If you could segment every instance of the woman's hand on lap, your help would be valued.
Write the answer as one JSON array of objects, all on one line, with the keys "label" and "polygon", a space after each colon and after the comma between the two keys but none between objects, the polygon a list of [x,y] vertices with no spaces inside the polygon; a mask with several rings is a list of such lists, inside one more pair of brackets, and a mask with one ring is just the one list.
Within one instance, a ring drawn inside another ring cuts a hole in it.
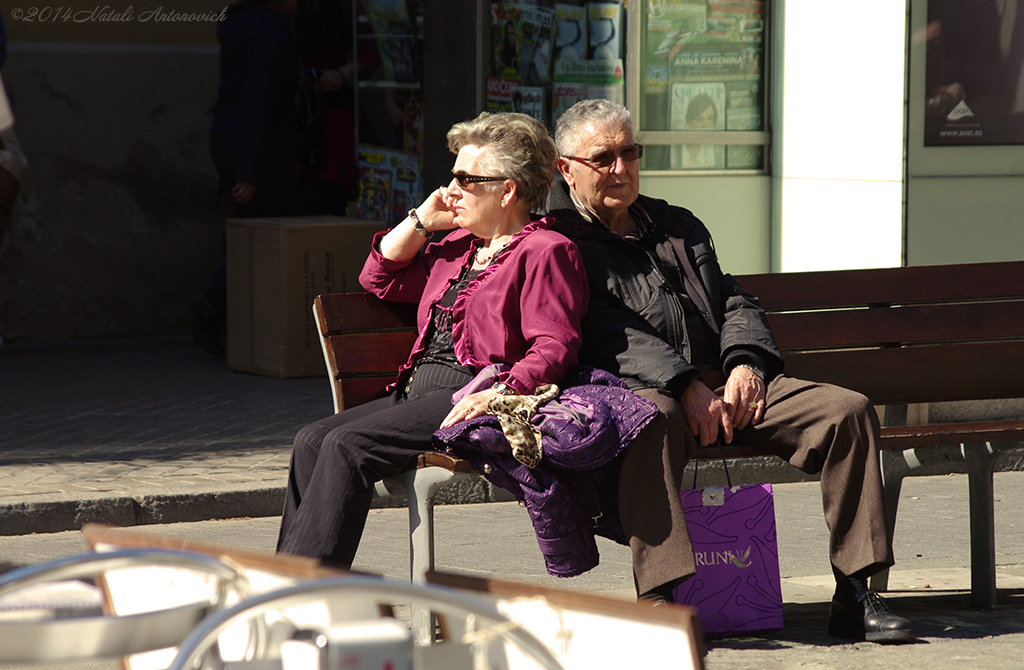
[{"label": "woman's hand on lap", "polygon": [[492,389],[487,389],[466,396],[457,403],[441,423],[440,428],[446,428],[462,421],[485,415],[488,404],[492,398],[496,397],[500,393]]}]

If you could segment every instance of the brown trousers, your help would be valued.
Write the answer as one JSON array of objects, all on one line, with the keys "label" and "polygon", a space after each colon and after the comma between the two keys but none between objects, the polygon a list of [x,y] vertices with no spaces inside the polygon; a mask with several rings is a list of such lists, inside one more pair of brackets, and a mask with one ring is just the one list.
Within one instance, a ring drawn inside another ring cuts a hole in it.
[{"label": "brown trousers", "polygon": [[[879,425],[876,412],[865,396],[839,387],[780,376],[768,384],[765,417],[759,425],[735,432],[734,442],[768,449],[807,473],[820,473],[824,516],[830,535],[830,560],[845,575],[866,569],[869,574],[893,565],[891,542],[885,524],[878,446]],[[637,393],[658,405],[659,413],[628,447],[620,474],[619,494],[622,525],[631,545],[636,593],[641,594],[664,584],[681,581],[695,573],[694,559],[679,497],[685,465],[698,448],[678,402],[665,393],[647,388]]]}]

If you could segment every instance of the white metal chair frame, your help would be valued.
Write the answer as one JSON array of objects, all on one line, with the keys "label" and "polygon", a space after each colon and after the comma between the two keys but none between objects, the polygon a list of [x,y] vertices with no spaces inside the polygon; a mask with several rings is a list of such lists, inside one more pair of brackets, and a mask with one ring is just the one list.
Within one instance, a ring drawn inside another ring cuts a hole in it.
[{"label": "white metal chair frame", "polygon": [[[229,628],[244,621],[283,609],[338,599],[366,602],[411,604],[414,609],[421,608],[444,615],[449,623],[462,619],[461,636],[478,636],[482,639],[501,639],[512,644],[544,670],[565,670],[555,655],[530,632],[509,620],[492,603],[445,587],[419,585],[380,578],[356,576],[345,576],[306,582],[258,595],[208,617],[182,642],[169,670],[192,670],[196,668],[220,667],[220,659],[211,658],[219,635]],[[236,665],[241,668],[247,662],[267,661],[276,653],[266,639],[249,641],[249,648],[255,650],[253,656]],[[266,627],[250,626],[251,631],[262,631]],[[305,630],[296,628],[295,634]]]},{"label": "white metal chair frame", "polygon": [[128,615],[101,614],[69,617],[6,617],[0,620],[0,661],[16,663],[43,662],[60,662],[116,657],[173,647],[179,644],[196,625],[213,610],[226,606],[225,599],[231,588],[244,597],[251,594],[246,580],[236,569],[211,557],[186,552],[154,549],[135,549],[96,554],[84,554],[15,569],[0,576],[0,597],[46,583],[95,577],[109,571],[143,567],[168,567],[208,574],[217,578],[218,586],[210,600],[159,610]]}]

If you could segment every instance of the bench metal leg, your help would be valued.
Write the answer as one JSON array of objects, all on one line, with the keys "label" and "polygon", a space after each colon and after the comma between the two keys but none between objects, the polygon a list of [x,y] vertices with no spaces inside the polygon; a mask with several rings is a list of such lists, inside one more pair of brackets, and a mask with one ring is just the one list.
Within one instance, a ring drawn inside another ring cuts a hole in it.
[{"label": "bench metal leg", "polygon": [[[965,462],[969,480],[972,605],[983,608],[993,608],[996,604],[993,471],[998,455],[1003,451],[1021,447],[1019,442],[1000,442],[959,445],[946,445],[913,449],[900,452],[885,452],[881,453],[883,482],[886,510],[886,519],[890,532],[894,531],[899,494],[903,478],[922,466],[959,461]],[[871,578],[871,588],[880,591],[887,590],[888,570],[879,573]]]},{"label": "bench metal leg", "polygon": [[996,603],[995,549],[994,542],[994,499],[993,472],[996,454],[991,443],[964,444],[964,452],[969,478],[970,529],[971,549],[971,601],[975,607],[994,609]]},{"label": "bench metal leg", "polygon": [[[405,491],[409,514],[410,560],[410,579],[415,584],[426,584],[426,573],[434,568],[434,495],[442,487],[470,476],[462,473],[454,473],[442,467],[425,467],[402,473],[390,479],[389,483],[396,483]],[[422,643],[428,644],[433,640],[434,622],[431,613],[415,607],[412,612],[412,631]]]}]

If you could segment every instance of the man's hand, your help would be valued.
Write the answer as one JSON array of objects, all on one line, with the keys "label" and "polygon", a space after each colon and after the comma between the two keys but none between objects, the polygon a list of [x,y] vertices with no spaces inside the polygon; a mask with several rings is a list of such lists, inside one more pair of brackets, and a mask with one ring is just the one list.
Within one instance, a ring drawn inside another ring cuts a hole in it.
[{"label": "man's hand", "polygon": [[731,371],[724,390],[724,400],[728,407],[730,423],[737,430],[760,423],[763,418],[766,404],[766,384],[762,378],[748,368],[736,367]]},{"label": "man's hand", "polygon": [[693,434],[698,440],[701,446],[707,446],[715,442],[718,437],[718,432],[721,428],[726,443],[731,443],[733,432],[733,426],[729,409],[725,401],[714,393],[704,384],[700,381],[694,381],[683,394],[680,402],[688,424]]}]

